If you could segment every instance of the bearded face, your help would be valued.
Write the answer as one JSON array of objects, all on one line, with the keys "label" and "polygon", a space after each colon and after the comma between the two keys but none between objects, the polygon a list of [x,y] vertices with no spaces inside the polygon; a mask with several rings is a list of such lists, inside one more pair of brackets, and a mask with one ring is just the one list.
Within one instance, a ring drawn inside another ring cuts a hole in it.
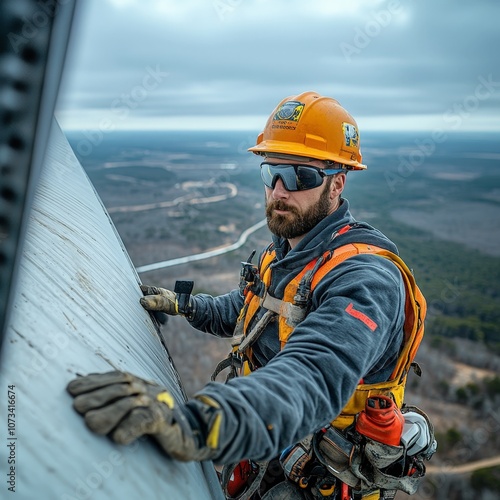
[{"label": "bearded face", "polygon": [[[331,202],[329,194],[330,178],[324,184],[323,190],[317,203],[305,209],[298,208],[294,206],[290,206],[282,200],[267,200],[266,207],[266,213],[269,230],[276,236],[291,239],[304,235],[312,229],[331,212]],[[276,210],[281,211],[287,211],[287,214],[276,213]]]}]

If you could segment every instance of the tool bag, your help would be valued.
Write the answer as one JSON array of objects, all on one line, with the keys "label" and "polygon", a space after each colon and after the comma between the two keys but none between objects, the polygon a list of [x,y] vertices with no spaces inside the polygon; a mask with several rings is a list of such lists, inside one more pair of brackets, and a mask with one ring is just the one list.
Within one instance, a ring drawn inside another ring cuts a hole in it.
[{"label": "tool bag", "polygon": [[[393,498],[398,490],[410,494],[416,493],[419,482],[425,474],[425,461],[430,460],[437,447],[432,424],[425,413],[417,407],[406,406],[401,410],[405,423],[398,445],[390,445],[366,436],[357,431],[355,424],[343,430],[330,426],[305,439],[297,445],[286,450],[280,458],[286,476],[300,487],[319,481],[323,484],[334,482],[328,476],[336,478],[350,487],[356,494],[366,495],[375,490],[383,490],[384,499]],[[314,474],[316,460],[326,468],[323,477]]]}]

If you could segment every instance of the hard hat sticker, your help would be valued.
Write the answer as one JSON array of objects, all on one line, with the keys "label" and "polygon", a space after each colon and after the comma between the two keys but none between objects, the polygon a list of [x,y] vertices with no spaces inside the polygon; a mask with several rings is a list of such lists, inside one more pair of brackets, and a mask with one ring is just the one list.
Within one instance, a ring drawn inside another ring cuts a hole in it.
[{"label": "hard hat sticker", "polygon": [[298,122],[304,108],[305,104],[298,101],[287,101],[280,106],[274,115],[273,120],[286,120],[291,121]]},{"label": "hard hat sticker", "polygon": [[346,146],[350,146],[357,147],[359,139],[358,132],[355,126],[351,124],[343,122],[342,125],[344,136],[345,144]]}]

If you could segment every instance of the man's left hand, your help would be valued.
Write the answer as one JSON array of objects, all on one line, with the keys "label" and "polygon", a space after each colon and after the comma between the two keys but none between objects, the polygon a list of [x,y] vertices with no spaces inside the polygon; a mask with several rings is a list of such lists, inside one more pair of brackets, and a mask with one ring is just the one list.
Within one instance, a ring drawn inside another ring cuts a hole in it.
[{"label": "man's left hand", "polygon": [[[100,374],[92,374],[74,379],[67,386],[68,392],[75,398],[73,405],[77,412],[83,415],[87,426],[97,434],[108,435],[118,444],[129,444],[143,435],[152,435],[169,455],[179,460],[186,461],[194,460],[198,461],[212,459],[215,453],[218,440],[208,442],[212,445],[207,445],[206,432],[196,426],[197,419],[192,417],[192,412],[184,405],[180,407],[176,405],[173,396],[164,388],[125,372],[116,371]],[[207,432],[213,431],[213,425],[220,426],[221,410],[214,401],[205,409],[206,403],[197,402],[207,417]]]}]

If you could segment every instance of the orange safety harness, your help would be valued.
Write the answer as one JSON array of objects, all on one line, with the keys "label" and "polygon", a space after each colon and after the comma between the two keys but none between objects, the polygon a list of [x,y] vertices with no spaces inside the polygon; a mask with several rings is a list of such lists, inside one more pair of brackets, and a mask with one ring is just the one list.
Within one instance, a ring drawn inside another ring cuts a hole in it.
[{"label": "orange safety harness", "polygon": [[[213,378],[225,367],[237,364],[241,374],[245,375],[256,369],[251,347],[271,319],[278,314],[280,346],[282,350],[295,328],[305,316],[311,299],[311,295],[318,284],[330,271],[347,259],[362,254],[371,254],[391,260],[401,272],[405,288],[405,307],[404,340],[396,365],[388,381],[369,384],[360,383],[339,416],[332,423],[336,428],[343,429],[353,423],[356,415],[365,408],[366,399],[374,395],[385,395],[391,397],[398,407],[402,406],[407,375],[412,365],[419,374],[419,367],[413,362],[424,333],[424,320],[426,312],[426,301],[411,272],[402,259],[394,253],[376,246],[362,243],[351,243],[326,252],[306,265],[302,270],[285,288],[283,299],[275,299],[267,291],[271,281],[271,264],[275,259],[276,255],[272,245],[262,254],[258,270],[253,266],[253,272],[248,272],[250,268],[247,263],[244,290],[245,300],[235,333],[232,353],[217,368]],[[369,319],[351,306],[350,314],[357,315],[370,326]],[[256,320],[257,313],[262,307],[268,310],[260,319]],[[338,231],[336,236],[343,234],[353,226],[347,225]]]},{"label": "orange safety harness", "polygon": [[[242,263],[240,288],[245,298],[233,339],[233,348],[229,356],[218,365],[212,378],[225,368],[231,367],[230,378],[239,374],[246,375],[258,368],[254,360],[251,347],[272,319],[278,317],[278,334],[282,350],[295,328],[306,316],[314,290],[323,278],[337,266],[349,258],[362,254],[370,254],[387,259],[394,263],[401,273],[405,289],[405,304],[404,339],[397,362],[388,381],[366,384],[361,381],[338,417],[331,423],[332,427],[341,430],[345,429],[355,422],[356,418],[365,408],[367,400],[375,396],[390,397],[398,409],[402,407],[407,376],[411,366],[420,376],[420,370],[414,359],[424,333],[424,321],[426,313],[426,301],[416,283],[412,273],[401,258],[392,252],[376,246],[362,243],[349,243],[327,252],[306,265],[296,277],[291,280],[284,290],[283,299],[276,299],[267,292],[271,282],[272,264],[276,258],[276,253],[272,245],[262,254],[258,268],[248,263]],[[347,312],[361,320],[371,329],[377,328],[372,320],[349,304]],[[365,499],[380,498],[381,489],[362,497]],[[350,230],[352,226],[348,225],[340,229],[334,238]],[[351,498],[347,493],[347,485],[342,482],[342,487],[346,489],[345,498]],[[265,310],[263,315],[258,314],[261,309]],[[327,495],[325,489],[320,496]]]}]

